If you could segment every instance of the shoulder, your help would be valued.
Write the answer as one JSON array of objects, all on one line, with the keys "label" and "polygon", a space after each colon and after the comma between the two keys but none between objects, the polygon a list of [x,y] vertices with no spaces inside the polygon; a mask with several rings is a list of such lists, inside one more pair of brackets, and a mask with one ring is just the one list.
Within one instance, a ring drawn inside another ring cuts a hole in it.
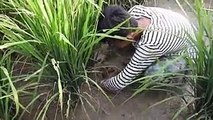
[{"label": "shoulder", "polygon": [[132,12],[134,10],[143,11],[148,7],[146,7],[142,5],[137,5],[133,6],[132,8],[130,8],[128,12]]}]

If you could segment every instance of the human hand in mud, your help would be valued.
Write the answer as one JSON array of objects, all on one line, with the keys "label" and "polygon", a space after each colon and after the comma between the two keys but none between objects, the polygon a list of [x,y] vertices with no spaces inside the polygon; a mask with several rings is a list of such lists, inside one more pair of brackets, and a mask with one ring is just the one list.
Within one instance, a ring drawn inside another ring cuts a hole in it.
[{"label": "human hand in mud", "polygon": [[112,78],[110,78],[108,79],[102,80],[100,83],[100,85],[102,88],[103,89],[107,92],[115,94],[117,94],[120,90],[109,85],[109,83]]}]

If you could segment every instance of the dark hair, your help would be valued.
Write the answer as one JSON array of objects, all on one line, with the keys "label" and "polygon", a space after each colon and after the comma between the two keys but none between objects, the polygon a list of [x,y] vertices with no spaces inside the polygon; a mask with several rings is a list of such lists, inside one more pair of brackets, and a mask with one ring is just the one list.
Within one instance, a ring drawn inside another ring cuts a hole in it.
[{"label": "dark hair", "polygon": [[[113,5],[106,7],[103,11],[103,16],[101,15],[99,19],[98,27],[98,31],[102,31],[104,29],[111,29],[118,25],[126,20],[128,21],[124,23],[121,27],[137,27],[138,25],[135,19],[131,17],[129,13],[122,7],[120,6]],[[124,29],[120,28],[119,30],[112,33],[111,35],[117,35],[126,37],[129,32],[130,32],[130,29]],[[128,19],[130,20],[127,20]]]}]

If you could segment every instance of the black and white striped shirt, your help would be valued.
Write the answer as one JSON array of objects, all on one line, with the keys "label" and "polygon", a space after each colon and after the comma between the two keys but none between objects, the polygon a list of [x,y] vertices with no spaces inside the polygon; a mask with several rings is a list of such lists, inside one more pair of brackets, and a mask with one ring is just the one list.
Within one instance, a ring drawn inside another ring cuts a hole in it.
[{"label": "black and white striped shirt", "polygon": [[194,34],[193,29],[190,23],[185,17],[178,13],[166,9],[154,7],[146,7],[139,5],[132,7],[129,11],[130,15],[135,18],[138,19],[142,17],[146,17],[151,19],[151,23],[143,32],[141,38],[138,42],[136,46],[136,50],[133,56],[130,61],[124,69],[117,75],[111,78],[107,81],[106,86],[115,90],[118,90],[123,88],[130,84],[138,75],[144,71],[161,56],[173,54],[178,53],[183,51],[187,51],[189,52],[191,51],[189,42],[189,36],[194,37]]}]

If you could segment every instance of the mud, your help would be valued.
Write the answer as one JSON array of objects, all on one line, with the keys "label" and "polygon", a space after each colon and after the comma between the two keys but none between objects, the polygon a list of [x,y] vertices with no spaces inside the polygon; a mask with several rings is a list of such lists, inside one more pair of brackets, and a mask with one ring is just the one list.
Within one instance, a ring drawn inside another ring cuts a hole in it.
[{"label": "mud", "polygon": [[[164,92],[154,91],[144,92],[134,97],[127,101],[126,100],[131,97],[132,94],[134,93],[129,90],[126,90],[121,93],[117,95],[110,95],[108,94],[112,101],[114,105],[113,105],[104,97],[100,91],[96,90],[93,89],[92,94],[90,94],[93,98],[94,101],[91,103],[95,103],[97,104],[93,104],[95,108],[95,110],[85,102],[83,105],[81,105],[77,108],[74,120],[170,120],[177,111],[179,108],[181,103],[180,99],[176,99],[168,101],[164,103],[151,107],[154,104],[164,99],[169,96]],[[184,120],[184,115],[181,116],[177,118],[180,120]]]}]

